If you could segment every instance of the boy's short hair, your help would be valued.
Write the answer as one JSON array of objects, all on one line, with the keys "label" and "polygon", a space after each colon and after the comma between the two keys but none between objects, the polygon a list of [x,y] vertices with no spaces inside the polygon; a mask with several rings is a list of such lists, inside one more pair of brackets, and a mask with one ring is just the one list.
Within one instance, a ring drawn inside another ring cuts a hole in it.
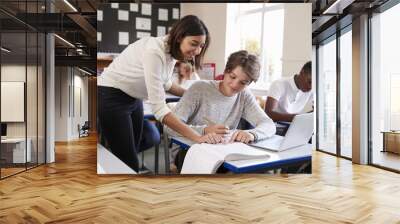
[{"label": "boy's short hair", "polygon": [[311,61],[309,61],[305,63],[302,68],[301,71],[302,72],[305,74],[311,75],[312,71],[312,66]]},{"label": "boy's short hair", "polygon": [[260,64],[257,56],[253,54],[248,53],[246,50],[241,50],[231,54],[228,59],[227,63],[225,67],[224,73],[228,73],[235,69],[237,66],[241,66],[243,70],[248,76],[251,80],[252,81],[256,82],[258,79],[260,75]]}]

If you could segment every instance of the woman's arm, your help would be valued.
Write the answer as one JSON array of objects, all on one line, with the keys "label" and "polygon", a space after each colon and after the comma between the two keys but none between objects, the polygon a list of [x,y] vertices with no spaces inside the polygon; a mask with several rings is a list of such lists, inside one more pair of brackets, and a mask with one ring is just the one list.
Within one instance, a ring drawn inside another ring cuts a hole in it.
[{"label": "woman's arm", "polygon": [[184,137],[185,137],[192,141],[196,142],[200,142],[201,135],[184,123],[174,114],[172,112],[170,113],[169,113],[164,117],[163,122],[166,125],[171,129],[175,131]]}]

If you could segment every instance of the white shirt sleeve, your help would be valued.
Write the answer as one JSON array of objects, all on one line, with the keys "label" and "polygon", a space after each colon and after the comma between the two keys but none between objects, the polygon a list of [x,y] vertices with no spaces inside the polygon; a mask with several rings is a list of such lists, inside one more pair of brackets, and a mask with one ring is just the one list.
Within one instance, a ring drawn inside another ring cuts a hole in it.
[{"label": "white shirt sleeve", "polygon": [[[162,72],[164,72],[163,66],[165,66],[161,56],[157,52],[153,51],[148,51],[143,54],[143,61],[144,77],[150,105],[151,105],[152,111],[157,120],[162,121],[165,115],[171,112],[165,101],[166,96],[165,95],[164,85],[163,81],[161,77]],[[169,82],[165,84],[165,87],[169,89],[172,85],[172,81],[170,79]]]},{"label": "white shirt sleeve", "polygon": [[165,91],[169,91],[172,86],[173,82],[171,78],[169,81],[168,79],[168,82],[164,84],[164,87]]},{"label": "white shirt sleeve", "polygon": [[194,71],[191,76],[191,79],[194,80],[200,80],[200,78],[198,74],[196,74],[198,73]]},{"label": "white shirt sleeve", "polygon": [[280,82],[278,81],[276,81],[272,83],[268,91],[268,96],[273,98],[278,101],[282,97],[283,93],[283,89]]}]

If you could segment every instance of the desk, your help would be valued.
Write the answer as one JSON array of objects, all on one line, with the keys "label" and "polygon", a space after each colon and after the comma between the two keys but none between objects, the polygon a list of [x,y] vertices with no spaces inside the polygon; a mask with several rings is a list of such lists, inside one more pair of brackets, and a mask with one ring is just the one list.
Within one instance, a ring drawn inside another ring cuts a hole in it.
[{"label": "desk", "polygon": [[[6,163],[20,163],[31,162],[31,146],[32,142],[30,138],[28,138],[25,142],[25,138],[8,138],[4,139],[1,139],[2,152],[2,156],[6,161]],[[24,144],[27,142],[29,144]],[[27,147],[24,146],[27,145]]]},{"label": "desk", "polygon": [[[270,151],[270,153],[276,155],[267,159],[254,159],[250,160],[230,161],[224,162],[223,166],[229,170],[235,173],[245,173],[259,170],[276,169],[295,164],[307,162],[311,162],[312,150],[312,144],[307,144],[302,146],[301,146],[279,152]],[[184,149],[188,149],[194,143],[186,139],[179,137],[175,137],[171,139],[171,142],[178,145]]]},{"label": "desk", "polygon": [[178,96],[173,95],[168,93],[166,93],[166,103],[174,102],[178,102],[180,99],[180,97]]},{"label": "desk", "polygon": [[136,172],[129,167],[112,153],[101,145],[97,143],[97,174],[137,174]]},{"label": "desk", "polygon": [[400,154],[400,131],[384,131],[380,133],[383,133],[383,148],[382,152],[390,152],[398,154]]}]

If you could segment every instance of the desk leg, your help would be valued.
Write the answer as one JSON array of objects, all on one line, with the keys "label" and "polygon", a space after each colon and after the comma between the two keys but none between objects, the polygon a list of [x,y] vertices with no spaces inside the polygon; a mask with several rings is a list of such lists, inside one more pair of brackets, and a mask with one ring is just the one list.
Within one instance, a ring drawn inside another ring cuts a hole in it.
[{"label": "desk leg", "polygon": [[155,147],[155,167],[154,165],[155,169],[155,174],[158,174],[159,156],[159,145],[158,143]]},{"label": "desk leg", "polygon": [[141,157],[142,169],[144,169],[144,151],[141,152]]},{"label": "desk leg", "polygon": [[304,170],[308,167],[306,166],[310,165],[310,162],[306,162],[302,164],[298,169],[296,173],[304,173]]},{"label": "desk leg", "polygon": [[168,137],[166,132],[165,130],[163,134],[164,142],[164,149],[165,165],[165,170],[166,174],[169,174],[170,173],[169,164],[170,166],[169,151],[169,142]]},{"label": "desk leg", "polygon": [[383,148],[381,152],[385,152],[386,146],[385,132],[384,134],[383,132]]}]

